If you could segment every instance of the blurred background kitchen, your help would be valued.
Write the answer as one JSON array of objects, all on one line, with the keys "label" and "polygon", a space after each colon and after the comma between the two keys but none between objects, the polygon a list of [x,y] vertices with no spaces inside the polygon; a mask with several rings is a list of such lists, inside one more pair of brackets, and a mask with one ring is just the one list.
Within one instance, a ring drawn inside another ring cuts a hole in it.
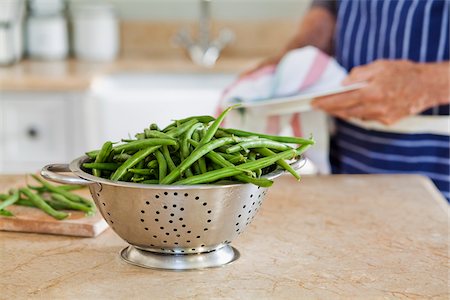
[{"label": "blurred background kitchen", "polygon": [[276,51],[295,32],[297,23],[309,4],[310,0],[219,0],[215,1],[195,0],[114,0],[107,1],[57,0],[0,0],[0,173],[35,172],[47,163],[68,162],[90,149],[98,147],[106,140],[116,141],[155,122],[162,126],[172,119],[195,114],[215,114],[222,89],[235,79],[236,75]]}]

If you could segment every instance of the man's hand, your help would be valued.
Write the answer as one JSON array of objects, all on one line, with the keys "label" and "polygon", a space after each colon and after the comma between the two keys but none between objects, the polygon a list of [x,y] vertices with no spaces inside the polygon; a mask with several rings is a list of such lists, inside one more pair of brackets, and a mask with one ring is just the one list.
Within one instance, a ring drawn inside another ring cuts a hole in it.
[{"label": "man's hand", "polygon": [[387,125],[392,124],[407,116],[419,113],[431,107],[449,102],[449,84],[448,79],[449,63],[433,64],[421,64],[403,60],[379,60],[365,66],[355,67],[344,81],[344,85],[365,81],[368,85],[355,91],[330,96],[320,97],[313,101],[313,106],[339,118],[345,119],[356,118],[364,120],[375,120]]}]

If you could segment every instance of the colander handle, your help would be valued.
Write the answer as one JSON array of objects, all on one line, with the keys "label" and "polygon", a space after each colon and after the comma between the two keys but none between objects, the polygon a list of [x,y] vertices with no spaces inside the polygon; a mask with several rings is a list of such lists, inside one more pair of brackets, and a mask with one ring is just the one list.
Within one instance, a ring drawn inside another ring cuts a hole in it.
[{"label": "colander handle", "polygon": [[41,171],[41,175],[46,179],[55,182],[66,184],[83,185],[87,185],[92,184],[92,182],[78,177],[69,176],[60,174],[58,173],[70,173],[71,171],[68,164],[50,164],[43,167]]}]

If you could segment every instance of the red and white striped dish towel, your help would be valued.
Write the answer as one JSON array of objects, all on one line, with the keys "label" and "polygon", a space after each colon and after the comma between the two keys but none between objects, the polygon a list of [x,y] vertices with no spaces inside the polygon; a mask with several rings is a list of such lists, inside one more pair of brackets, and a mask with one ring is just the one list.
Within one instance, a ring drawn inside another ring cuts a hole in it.
[{"label": "red and white striped dish towel", "polygon": [[[268,66],[238,80],[225,89],[220,103],[219,112],[229,105],[241,102],[252,102],[330,90],[340,87],[342,80],[346,77],[346,72],[335,60],[314,47],[310,46],[293,50],[287,53],[277,66]],[[270,115],[270,111],[264,111],[260,109],[238,109],[231,111],[225,125],[229,127],[280,135],[308,136],[312,134],[317,144],[309,150],[307,156],[313,163],[319,173],[329,173],[330,169],[328,156],[329,148],[328,119],[324,113],[310,110],[282,115]]]}]

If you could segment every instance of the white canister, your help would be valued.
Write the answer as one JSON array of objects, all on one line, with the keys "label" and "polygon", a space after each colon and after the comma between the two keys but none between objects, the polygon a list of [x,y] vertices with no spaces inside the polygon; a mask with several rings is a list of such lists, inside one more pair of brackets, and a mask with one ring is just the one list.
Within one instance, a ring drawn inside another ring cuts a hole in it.
[{"label": "white canister", "polygon": [[28,53],[31,58],[50,60],[57,60],[66,58],[68,54],[68,36],[67,23],[65,17],[61,15],[41,16],[35,15],[37,16],[29,16],[27,23],[27,47]]},{"label": "white canister", "polygon": [[25,11],[25,0],[1,0],[0,7],[0,66],[12,64],[20,60],[23,54],[23,23]]},{"label": "white canister", "polygon": [[106,3],[84,3],[72,7],[73,35],[73,46],[75,56],[79,59],[90,61],[97,61],[102,62],[115,60],[119,52],[119,23],[113,6]]},{"label": "white canister", "polygon": [[65,9],[65,1],[63,0],[28,0],[30,12],[34,15],[45,16],[63,14]]}]

